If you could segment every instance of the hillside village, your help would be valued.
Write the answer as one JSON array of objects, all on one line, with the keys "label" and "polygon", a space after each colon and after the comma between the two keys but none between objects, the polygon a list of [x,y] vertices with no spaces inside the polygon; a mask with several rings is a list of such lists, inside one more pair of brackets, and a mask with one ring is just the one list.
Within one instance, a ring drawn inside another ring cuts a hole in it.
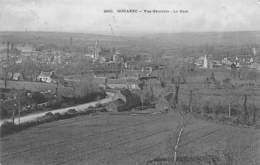
[{"label": "hillside village", "polygon": [[260,0],[159,0],[26,0],[0,0],[0,165],[260,165],[260,9]]},{"label": "hillside village", "polygon": [[[139,78],[145,76],[151,76],[154,69],[160,67],[157,65],[152,63],[148,56],[135,56],[127,59],[121,55],[119,50],[114,49],[102,48],[96,40],[93,46],[87,47],[87,51],[81,54],[78,54],[74,52],[51,49],[43,49],[36,47],[29,43],[23,44],[12,44],[7,42],[1,44],[1,54],[0,58],[1,68],[0,76],[1,80],[1,100],[2,104],[8,107],[12,107],[15,101],[19,92],[17,90],[23,90],[25,94],[31,97],[37,95],[42,98],[38,101],[25,101],[21,106],[21,110],[28,113],[35,109],[35,102],[38,109],[47,109],[43,107],[55,107],[60,98],[69,98],[73,99],[76,95],[70,93],[68,96],[69,91],[75,90],[74,84],[77,84],[82,81],[82,78],[92,79],[101,88],[112,88],[121,89],[138,90]],[[80,61],[84,61],[82,68],[71,69],[64,73],[64,68],[69,68],[80,63]],[[23,85],[23,87],[17,88],[11,84],[15,83],[22,84],[26,84],[30,87],[27,88]],[[5,113],[11,115],[13,107],[8,112],[2,113],[2,117],[6,115]],[[40,86],[49,86],[49,88],[43,88]],[[140,61],[140,57],[144,59]],[[34,86],[39,86],[35,88]]]},{"label": "hillside village", "polygon": [[[148,120],[145,115],[154,120],[161,119],[155,123],[162,130],[161,123],[178,122],[189,116],[194,123],[215,123],[214,127],[221,127],[217,124],[225,124],[225,129],[230,127],[234,128],[246,127],[253,129],[258,129],[260,125],[259,110],[260,105],[258,101],[260,97],[260,48],[253,45],[244,51],[234,50],[227,53],[205,51],[203,46],[191,48],[191,53],[168,55],[179,49],[163,47],[148,48],[144,46],[135,50],[131,47],[109,45],[101,39],[92,41],[80,48],[75,48],[78,42],[72,43],[72,37],[69,36],[70,46],[62,46],[43,44],[34,44],[29,42],[17,43],[6,41],[1,43],[0,50],[0,99],[2,136],[7,136],[41,124],[62,120],[66,123],[74,118],[87,115],[88,121],[92,121],[91,115],[95,115],[99,118],[105,115],[112,115],[103,121],[108,121],[103,125],[108,125],[120,119],[117,115],[127,116],[126,121],[131,123],[133,119],[127,117],[132,116],[143,117],[139,120]],[[215,154],[213,158],[202,158],[201,160],[215,159]],[[113,121],[108,120],[115,114]],[[116,126],[120,125],[125,122],[120,121]],[[144,127],[135,126],[139,129]],[[186,51],[180,49],[181,53]],[[199,127],[203,128],[203,124]]]},{"label": "hillside village", "polygon": [[[64,92],[64,90],[59,90],[60,87],[70,91],[73,87],[73,83],[80,82],[83,77],[90,78],[102,88],[123,89],[134,90],[140,90],[140,83],[144,78],[155,77],[161,81],[161,74],[167,65],[165,62],[154,61],[151,55],[147,54],[141,54],[129,56],[120,53],[120,49],[102,46],[97,39],[93,44],[86,47],[83,52],[80,53],[69,50],[54,48],[49,48],[43,45],[38,46],[28,43],[15,43],[3,42],[0,46],[0,58],[1,68],[0,77],[3,83],[1,95],[1,102],[8,102],[8,100],[13,100],[17,94],[10,94],[7,92],[3,92],[5,88],[11,89],[16,87],[8,87],[8,84],[17,81],[17,82],[36,83],[46,83],[54,87],[47,89],[24,89],[33,92],[40,92],[43,96],[41,97],[50,98],[45,100],[51,100],[52,98],[65,97],[75,97],[75,95],[67,95],[68,92]],[[187,66],[194,70],[195,68],[208,70],[224,68],[222,69],[237,71],[242,68],[246,68],[249,70],[255,70],[256,72],[260,72],[260,61],[259,50],[253,48],[249,50],[247,55],[224,56],[226,55],[213,56],[209,54],[198,56],[192,56],[184,58],[183,59]],[[27,102],[22,109],[26,110],[28,106],[31,110],[31,105]],[[43,103],[39,101],[39,105]]]}]

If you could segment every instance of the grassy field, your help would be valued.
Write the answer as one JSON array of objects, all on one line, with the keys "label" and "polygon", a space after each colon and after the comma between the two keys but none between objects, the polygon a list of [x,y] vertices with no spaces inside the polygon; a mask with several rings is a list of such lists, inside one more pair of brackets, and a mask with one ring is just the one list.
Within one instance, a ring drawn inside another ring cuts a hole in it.
[{"label": "grassy field", "polygon": [[[52,83],[46,83],[36,82],[18,81],[8,81],[7,84],[7,88],[22,89],[30,90],[35,92],[36,91],[38,92],[51,90],[54,94],[55,93],[57,85]],[[58,88],[58,92],[59,92],[64,95],[68,95],[72,93],[72,88],[61,86],[63,85],[59,85]],[[4,88],[4,80],[0,80],[0,88]]]},{"label": "grassy field", "polygon": [[[171,136],[178,126],[178,118],[174,113],[151,115],[153,114],[134,115],[130,113],[103,113],[90,116],[84,116],[48,123],[11,135],[5,137],[0,140],[1,152],[1,164],[6,165],[12,165],[53,164],[57,165],[62,164],[81,164],[102,165],[145,164],[146,161],[157,157],[162,157],[167,155],[168,141]],[[185,129],[180,144],[180,150],[182,154],[195,155],[204,155],[204,154],[223,150],[232,143],[232,148],[239,148],[241,152],[241,162],[248,165],[252,164],[254,160],[258,161],[259,157],[260,131],[248,128],[240,128],[207,122],[191,118],[190,123]]]}]

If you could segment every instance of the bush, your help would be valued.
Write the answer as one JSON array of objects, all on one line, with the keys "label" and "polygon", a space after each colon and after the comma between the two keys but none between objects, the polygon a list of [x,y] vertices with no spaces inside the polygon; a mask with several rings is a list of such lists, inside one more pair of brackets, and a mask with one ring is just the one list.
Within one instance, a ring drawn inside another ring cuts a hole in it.
[{"label": "bush", "polygon": [[231,119],[227,117],[224,115],[219,115],[218,117],[217,115],[217,120],[221,122],[225,122],[230,120]]},{"label": "bush", "polygon": [[106,108],[102,107],[100,111],[101,112],[108,112]]},{"label": "bush", "polygon": [[45,113],[45,116],[52,117],[54,114],[52,112],[49,112]]},{"label": "bush", "polygon": [[201,109],[203,109],[199,106],[193,106],[192,109],[193,112],[196,113],[200,114],[201,113]]},{"label": "bush", "polygon": [[15,112],[16,114],[17,108],[14,104],[13,102],[9,102],[3,103],[1,101],[0,106],[0,117],[1,119],[11,117],[14,110]]},{"label": "bush", "polygon": [[123,89],[119,91],[122,92],[120,93],[126,97],[126,102],[124,106],[121,111],[131,110],[130,109],[143,105],[141,103],[141,100],[139,96],[137,95],[139,94],[134,93],[127,89]]},{"label": "bush", "polygon": [[70,109],[66,112],[69,114],[74,114],[78,113],[78,111],[74,109]]},{"label": "bush", "polygon": [[15,131],[15,126],[12,122],[8,121],[5,121],[1,126],[1,136],[7,132],[10,132]]},{"label": "bush", "polygon": [[65,119],[70,118],[79,114],[75,109],[69,109],[68,111],[63,114],[59,114],[61,115],[57,117],[59,117],[58,120],[61,119]]},{"label": "bush", "polygon": [[60,107],[63,108],[70,106],[71,105],[66,102],[62,102],[64,103],[61,103]]},{"label": "bush", "polygon": [[181,110],[185,112],[189,112],[190,111],[189,106],[185,104],[181,104]]},{"label": "bush", "polygon": [[32,98],[35,103],[39,104],[47,101],[45,97],[42,93],[38,92],[33,92],[32,94]]},{"label": "bush", "polygon": [[241,120],[240,122],[239,118],[234,118],[233,120],[232,118],[232,123],[236,125],[237,125],[241,124]]},{"label": "bush", "polygon": [[228,112],[228,108],[223,106],[224,105],[217,104],[219,105],[215,105],[213,109],[214,111],[214,113],[215,115],[224,114]]},{"label": "bush", "polygon": [[214,120],[214,115],[210,114],[205,115],[203,116],[206,117],[207,120]]},{"label": "bush", "polygon": [[204,106],[203,104],[202,110],[203,108],[203,113],[212,113],[213,111],[211,107],[210,108],[209,104],[205,104]]},{"label": "bush", "polygon": [[231,115],[234,116],[240,115],[240,110],[237,108],[236,107],[232,107],[231,110]]},{"label": "bush", "polygon": [[61,114],[59,113],[54,113],[54,118],[56,119],[60,119],[61,118]]},{"label": "bush", "polygon": [[98,108],[102,107],[103,105],[101,103],[97,103],[96,106]]},{"label": "bush", "polygon": [[3,118],[5,118],[9,116],[8,111],[6,108],[2,108],[2,106],[0,106],[0,116],[1,120]]},{"label": "bush", "polygon": [[53,102],[51,105],[47,106],[52,109],[57,109],[62,107],[62,102],[58,101]]}]

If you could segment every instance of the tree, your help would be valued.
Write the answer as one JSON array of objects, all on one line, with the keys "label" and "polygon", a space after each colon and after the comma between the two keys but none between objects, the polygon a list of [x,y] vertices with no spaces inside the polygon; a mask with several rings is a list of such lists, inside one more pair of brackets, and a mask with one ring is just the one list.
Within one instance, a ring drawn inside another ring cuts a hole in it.
[{"label": "tree", "polygon": [[248,124],[249,120],[249,114],[247,106],[247,99],[248,97],[245,93],[244,97],[244,101],[243,105],[244,109],[244,115],[243,113],[244,117],[244,122]]},{"label": "tree", "polygon": [[236,95],[236,89],[231,82],[232,81],[228,78],[226,79],[225,80],[224,78],[223,83],[225,90],[226,93],[224,94],[228,97],[225,97],[225,101],[227,106],[228,106],[228,117],[230,118],[232,114],[231,109],[232,111],[232,107],[236,104],[237,104],[237,101],[238,99]]},{"label": "tree", "polygon": [[212,72],[210,78],[210,79],[212,82],[216,82],[216,80],[214,72]]},{"label": "tree", "polygon": [[27,59],[26,61],[22,63],[21,67],[20,71],[21,70],[23,77],[24,75],[23,79],[25,80],[29,80],[32,81],[36,79],[37,75],[40,71],[39,67],[30,59]]},{"label": "tree", "polygon": [[37,104],[39,104],[45,102],[46,100],[45,96],[39,92],[33,92],[32,95],[32,100]]},{"label": "tree", "polygon": [[154,101],[155,97],[154,96],[153,88],[147,81],[143,86],[141,92],[141,98],[140,96],[141,100],[142,106],[145,104],[149,104]]},{"label": "tree", "polygon": [[192,112],[193,111],[192,108],[192,104],[193,94],[193,90],[190,90],[189,99],[189,106],[188,104],[189,108],[189,111]]},{"label": "tree", "polygon": [[183,69],[183,65],[182,65],[178,63],[177,64],[166,67],[161,77],[160,76],[161,82],[171,81],[169,82],[171,83],[167,86],[173,88],[172,91],[174,91],[174,95],[173,97],[169,95],[168,94],[167,99],[169,103],[171,108],[176,109],[179,102],[179,95],[181,84],[182,84],[186,83],[185,72]]},{"label": "tree", "polygon": [[169,108],[168,103],[164,96],[162,95],[164,94],[160,94],[160,95],[157,101],[156,105],[155,105],[157,110],[164,111],[168,112]]},{"label": "tree", "polygon": [[256,106],[255,105],[251,108],[253,108],[253,116],[252,123],[255,124],[256,124],[257,120],[257,113],[258,111]]},{"label": "tree", "polygon": [[181,77],[179,76],[175,76],[177,77],[173,77],[171,82],[174,84],[175,92],[174,98],[174,102],[172,103],[174,103],[173,107],[175,110],[177,106],[179,101],[179,92],[181,81]]},{"label": "tree", "polygon": [[74,93],[74,97],[79,98],[84,98],[91,94],[95,92],[98,92],[99,90],[98,86],[97,85],[91,77],[87,77],[89,78],[83,78],[79,80],[81,81],[77,82],[74,82],[73,85]]},{"label": "tree", "polygon": [[174,107],[175,109],[178,103],[179,93],[180,85],[179,81],[175,83],[175,95],[174,100],[175,101],[174,104],[175,102]]},{"label": "tree", "polygon": [[16,95],[17,106],[18,112],[18,123],[20,126],[20,115],[22,107],[22,102],[23,100],[21,99],[25,99],[26,95],[25,97],[25,91],[18,91]]}]

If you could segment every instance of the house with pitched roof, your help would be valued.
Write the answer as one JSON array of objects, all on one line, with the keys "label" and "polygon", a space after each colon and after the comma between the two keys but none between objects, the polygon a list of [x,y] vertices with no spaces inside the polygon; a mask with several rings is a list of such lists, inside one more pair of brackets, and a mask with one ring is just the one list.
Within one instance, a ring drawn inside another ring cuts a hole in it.
[{"label": "house with pitched roof", "polygon": [[49,72],[43,72],[43,71],[37,76],[37,80],[42,82],[51,83],[56,82],[56,80],[54,78],[56,77],[53,71]]}]

